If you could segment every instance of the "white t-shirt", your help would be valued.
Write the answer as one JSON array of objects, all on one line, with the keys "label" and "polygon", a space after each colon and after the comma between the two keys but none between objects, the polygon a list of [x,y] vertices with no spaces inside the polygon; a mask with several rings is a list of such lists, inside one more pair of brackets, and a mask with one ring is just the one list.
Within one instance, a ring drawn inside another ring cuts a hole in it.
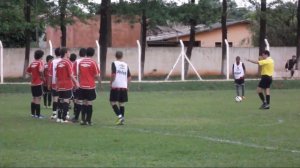
[{"label": "white t-shirt", "polygon": [[114,73],[115,73],[115,79],[112,83],[112,88],[125,88],[127,89],[128,85],[127,87],[128,79],[128,75],[130,74],[128,66],[125,62],[118,61],[114,61],[112,64],[112,66],[115,66],[115,72],[111,72]]},{"label": "white t-shirt", "polygon": [[52,78],[52,84],[56,84],[56,68],[58,64],[61,60],[61,58],[55,58],[54,60],[53,58],[52,65],[53,63],[52,67],[53,65],[52,72],[53,70],[52,75],[53,73]]},{"label": "white t-shirt", "polygon": [[243,69],[243,64],[241,61],[238,66],[235,62],[233,65],[234,77],[235,79],[239,79],[245,75],[244,68]]}]

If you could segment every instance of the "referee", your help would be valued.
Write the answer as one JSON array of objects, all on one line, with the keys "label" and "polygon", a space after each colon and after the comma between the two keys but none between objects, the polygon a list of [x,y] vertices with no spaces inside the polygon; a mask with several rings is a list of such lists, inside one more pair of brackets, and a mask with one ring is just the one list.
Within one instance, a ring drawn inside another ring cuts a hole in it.
[{"label": "referee", "polygon": [[[270,87],[272,83],[272,76],[274,72],[274,61],[270,56],[270,52],[266,50],[262,54],[262,59],[258,60],[260,61],[248,60],[250,59],[246,60],[252,63],[257,64],[261,67],[261,79],[259,83],[257,88],[257,92],[259,96],[263,103],[260,108],[261,109],[270,109]],[[265,97],[263,93],[263,91],[265,93]]]}]

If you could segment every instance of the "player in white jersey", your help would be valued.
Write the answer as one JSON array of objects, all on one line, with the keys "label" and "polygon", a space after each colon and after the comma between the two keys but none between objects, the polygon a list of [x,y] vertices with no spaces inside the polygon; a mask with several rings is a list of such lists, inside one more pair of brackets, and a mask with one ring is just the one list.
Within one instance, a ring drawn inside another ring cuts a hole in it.
[{"label": "player in white jersey", "polygon": [[56,89],[56,69],[58,62],[62,61],[61,60],[60,53],[60,48],[56,48],[55,50],[55,54],[56,58],[52,60],[49,64],[49,76],[48,85],[48,89],[51,90],[53,103],[52,108],[53,113],[52,114],[51,119],[55,119],[57,117],[58,103],[58,91]]},{"label": "player in white jersey", "polygon": [[[243,100],[244,98],[245,100],[245,83],[244,79],[246,70],[244,63],[243,64],[240,60],[240,58],[238,55],[236,58],[236,62],[233,64],[232,69],[232,74],[234,78],[236,88],[236,92],[237,96],[241,96]],[[242,90],[242,93],[240,93],[240,90]]]},{"label": "player in white jersey", "polygon": [[[84,101],[80,100],[80,93],[79,89],[75,89],[73,93],[74,95],[74,117],[72,118],[72,122],[78,122],[79,116],[82,110],[82,106],[83,102]],[[78,81],[80,80],[78,74],[79,76],[79,63],[80,63],[82,59],[86,57],[86,50],[85,48],[81,48],[79,51],[79,54],[80,58],[76,59],[76,60],[73,65],[73,70],[75,77]]]},{"label": "player in white jersey", "polygon": [[117,51],[115,56],[117,60],[112,63],[111,68],[111,73],[112,71],[110,83],[111,87],[110,96],[110,102],[113,109],[118,119],[116,123],[118,125],[122,125],[124,124],[125,110],[125,102],[128,102],[128,85],[131,79],[131,76],[130,71],[128,65],[124,62],[122,61],[123,55],[122,51]]}]

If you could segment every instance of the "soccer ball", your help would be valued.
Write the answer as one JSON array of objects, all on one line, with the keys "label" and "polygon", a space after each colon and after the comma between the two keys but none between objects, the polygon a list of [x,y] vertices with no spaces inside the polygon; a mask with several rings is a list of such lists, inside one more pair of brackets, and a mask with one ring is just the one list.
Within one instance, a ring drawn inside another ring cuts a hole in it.
[{"label": "soccer ball", "polygon": [[235,99],[236,102],[241,102],[242,101],[242,97],[238,96],[236,96]]}]

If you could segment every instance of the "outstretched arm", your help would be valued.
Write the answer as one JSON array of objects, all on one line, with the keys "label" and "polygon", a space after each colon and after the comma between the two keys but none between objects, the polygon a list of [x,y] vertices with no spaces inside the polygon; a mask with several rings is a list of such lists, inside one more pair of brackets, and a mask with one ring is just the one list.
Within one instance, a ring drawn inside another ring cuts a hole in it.
[{"label": "outstretched arm", "polygon": [[255,64],[258,64],[258,61],[254,60],[247,59],[247,61]]}]

